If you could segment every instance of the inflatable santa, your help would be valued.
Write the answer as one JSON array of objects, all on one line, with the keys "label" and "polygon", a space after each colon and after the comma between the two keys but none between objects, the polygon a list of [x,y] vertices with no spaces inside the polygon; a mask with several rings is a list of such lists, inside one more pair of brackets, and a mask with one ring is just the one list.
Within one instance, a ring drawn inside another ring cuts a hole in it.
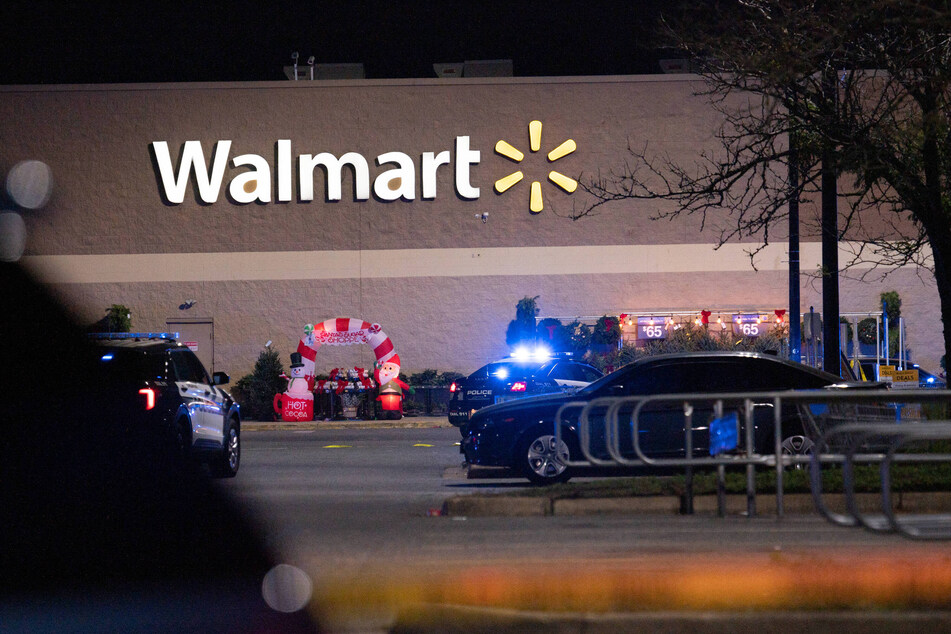
[{"label": "inflatable santa", "polygon": [[400,371],[400,360],[398,355],[394,354],[382,364],[376,364],[374,376],[379,387],[379,395],[376,399],[380,401],[384,419],[402,419],[402,411],[403,389],[413,392],[410,386],[398,378]]}]

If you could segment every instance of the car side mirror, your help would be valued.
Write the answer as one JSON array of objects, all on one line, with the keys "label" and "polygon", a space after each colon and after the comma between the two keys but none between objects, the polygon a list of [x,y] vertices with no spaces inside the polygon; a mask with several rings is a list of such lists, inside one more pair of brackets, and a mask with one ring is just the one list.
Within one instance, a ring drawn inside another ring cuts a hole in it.
[{"label": "car side mirror", "polygon": [[223,372],[213,372],[213,385],[224,385],[230,383],[230,378],[228,374]]}]

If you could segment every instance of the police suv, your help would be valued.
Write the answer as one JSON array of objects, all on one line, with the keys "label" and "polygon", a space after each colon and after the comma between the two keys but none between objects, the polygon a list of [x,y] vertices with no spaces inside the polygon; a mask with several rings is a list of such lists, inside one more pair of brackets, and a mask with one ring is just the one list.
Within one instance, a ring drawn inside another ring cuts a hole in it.
[{"label": "police suv", "polygon": [[538,394],[575,391],[600,378],[604,374],[592,366],[573,359],[569,353],[553,354],[543,351],[532,353],[517,353],[510,357],[486,364],[465,378],[451,383],[448,416],[450,424],[461,427],[467,423],[471,414],[485,406],[518,398]]},{"label": "police suv", "polygon": [[[96,344],[96,353],[101,368],[115,387],[115,404],[129,419],[156,426],[161,438],[167,439],[171,448],[184,460],[208,462],[212,475],[219,477],[235,477],[240,463],[240,437],[241,419],[238,405],[227,391],[219,387],[231,381],[225,372],[215,372],[210,378],[201,362],[190,349],[174,340],[174,333],[97,333],[90,336]],[[156,447],[157,452],[169,447]]]}]

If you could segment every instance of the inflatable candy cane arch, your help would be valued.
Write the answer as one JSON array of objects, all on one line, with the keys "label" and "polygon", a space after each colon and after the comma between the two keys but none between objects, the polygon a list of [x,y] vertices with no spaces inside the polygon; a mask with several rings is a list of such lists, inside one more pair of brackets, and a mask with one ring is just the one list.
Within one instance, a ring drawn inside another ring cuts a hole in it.
[{"label": "inflatable candy cane arch", "polygon": [[400,361],[388,336],[382,332],[380,325],[356,319],[346,318],[327,319],[315,325],[308,324],[304,329],[304,336],[299,343],[297,351],[303,358],[305,376],[312,385],[315,374],[314,369],[317,349],[322,345],[341,345],[368,344],[373,350],[378,364],[388,363],[399,367]]}]

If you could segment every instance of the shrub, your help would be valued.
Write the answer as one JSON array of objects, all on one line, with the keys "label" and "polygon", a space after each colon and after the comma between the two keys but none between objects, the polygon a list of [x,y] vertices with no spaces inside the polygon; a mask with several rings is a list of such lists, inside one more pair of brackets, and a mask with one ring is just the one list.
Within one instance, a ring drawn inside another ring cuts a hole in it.
[{"label": "shrub", "polygon": [[845,341],[850,342],[852,341],[854,331],[851,322],[848,318],[844,317],[840,317],[840,324],[843,324],[847,326],[846,330]]},{"label": "shrub", "polygon": [[536,330],[536,340],[545,343],[554,351],[562,351],[569,350],[570,346],[566,330],[560,320],[553,318],[544,318],[538,324]]},{"label": "shrub", "polygon": [[415,387],[439,387],[448,386],[454,381],[464,377],[461,373],[450,371],[441,373],[434,369],[426,369],[408,376],[407,383]]},{"label": "shrub", "polygon": [[566,343],[567,351],[579,354],[584,353],[587,349],[591,342],[592,334],[591,327],[576,320],[562,327],[560,336]]},{"label": "shrub", "polygon": [[274,420],[273,402],[275,394],[283,391],[287,386],[286,380],[280,377],[284,370],[278,350],[268,347],[261,352],[256,362],[252,373],[244,376],[235,383],[232,391],[234,397],[241,407],[245,417],[252,420],[265,421]]},{"label": "shrub", "polygon": [[644,349],[647,354],[658,354],[680,352],[727,350],[733,349],[733,335],[724,330],[719,331],[691,323],[686,323],[680,328],[669,331],[668,339],[648,341]]},{"label": "shrub", "polygon": [[629,344],[625,344],[619,349],[614,349],[605,353],[590,353],[585,358],[590,364],[599,370],[606,373],[620,368],[631,363],[640,357],[645,356],[646,353]]},{"label": "shrub", "polygon": [[467,375],[457,372],[453,371],[448,371],[440,374],[439,378],[440,382],[439,385],[449,386],[453,382],[463,378]]},{"label": "shrub", "polygon": [[516,308],[516,319],[510,322],[506,331],[506,344],[513,347],[523,343],[529,343],[535,340],[536,329],[535,318],[538,312],[537,301],[539,296],[531,297],[526,296],[518,302]]},{"label": "shrub", "polygon": [[877,336],[876,333],[876,318],[869,317],[860,321],[858,325],[858,336],[860,343],[867,344],[875,344]]},{"label": "shrub", "polygon": [[612,345],[617,343],[621,339],[622,333],[619,317],[605,315],[600,318],[595,326],[591,335],[591,344]]},{"label": "shrub", "polygon": [[884,303],[885,307],[885,311],[888,319],[890,327],[896,327],[901,314],[901,300],[897,291],[888,291],[880,293],[880,301]]},{"label": "shrub", "polygon": [[131,310],[124,305],[114,304],[107,310],[107,322],[108,332],[131,332]]}]

